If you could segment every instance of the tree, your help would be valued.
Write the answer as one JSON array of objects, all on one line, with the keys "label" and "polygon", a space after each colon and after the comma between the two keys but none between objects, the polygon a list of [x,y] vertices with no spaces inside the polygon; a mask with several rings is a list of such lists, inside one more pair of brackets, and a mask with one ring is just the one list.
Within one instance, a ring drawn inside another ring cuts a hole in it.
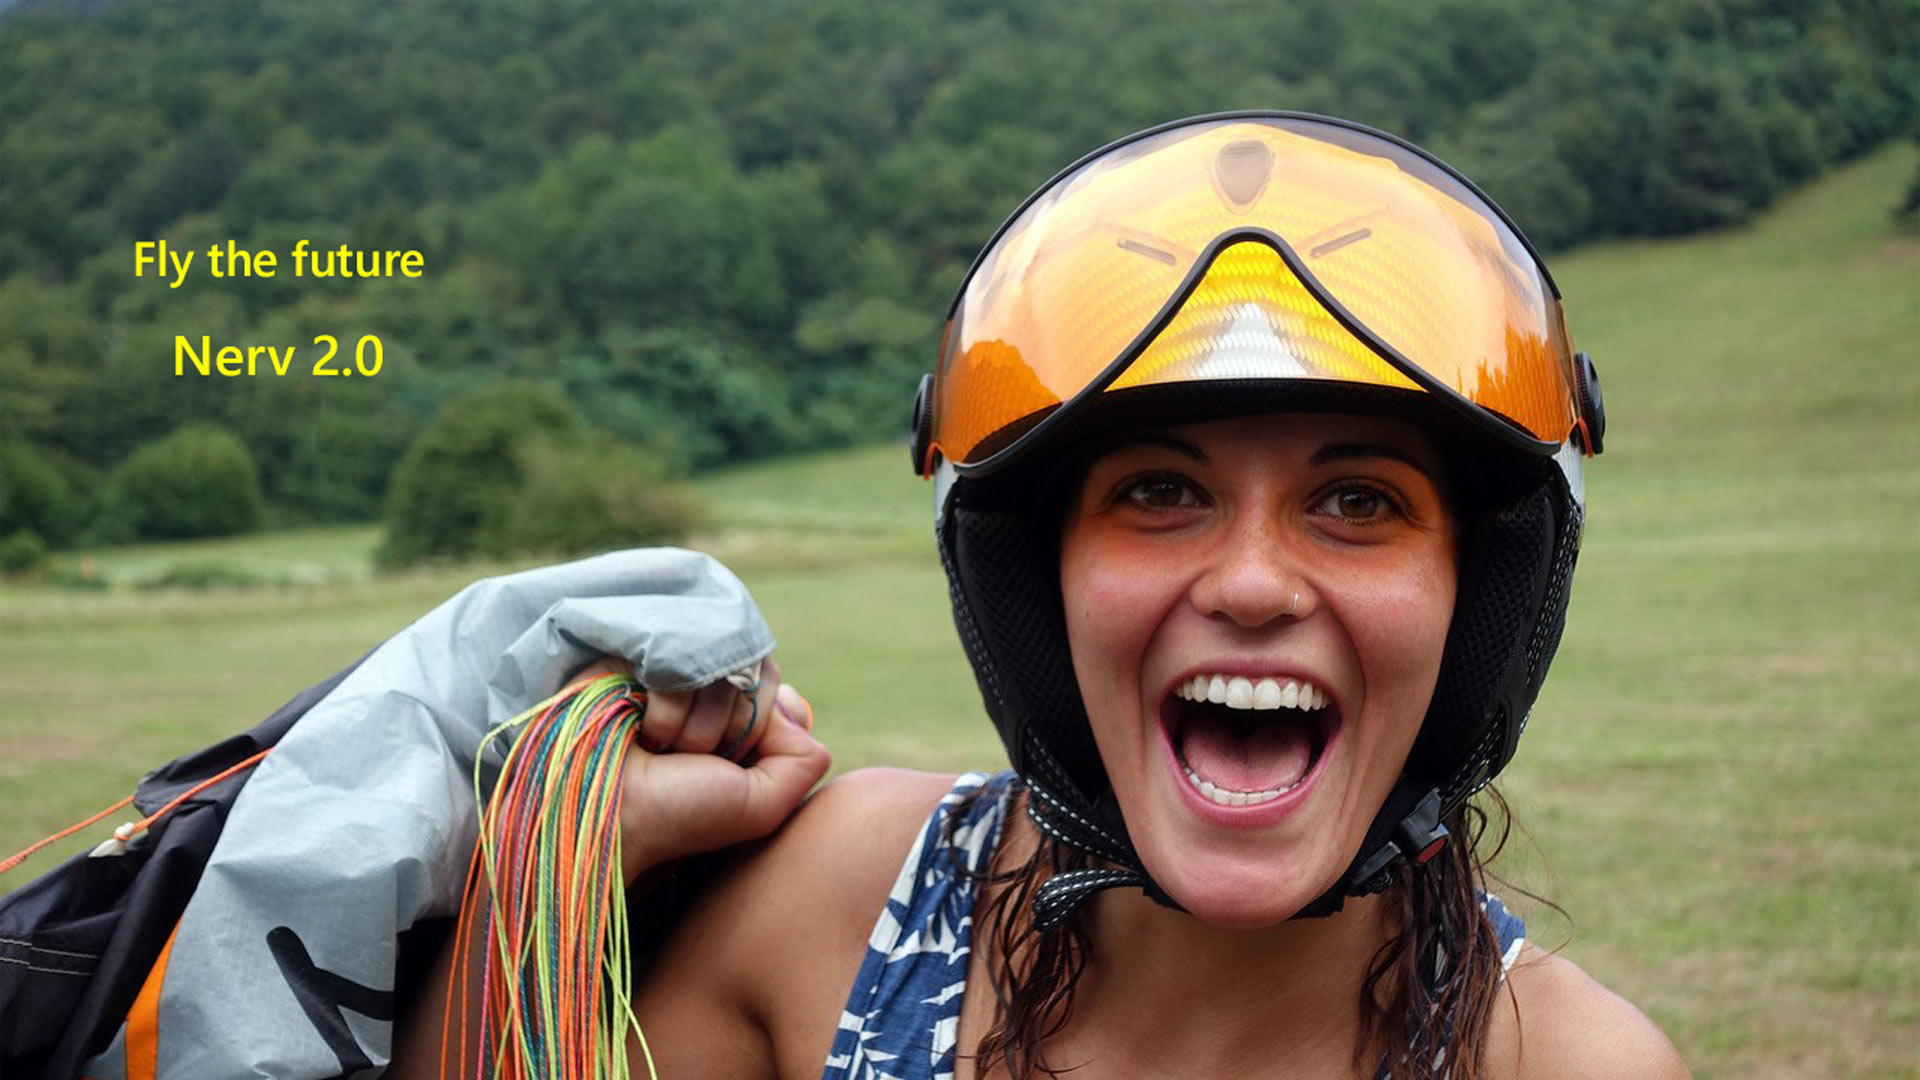
[{"label": "tree", "polygon": [[1677,233],[1741,221],[1769,199],[1778,186],[1756,117],[1729,75],[1689,62],[1677,68],[1655,135],[1645,202],[1645,232]]},{"label": "tree", "polygon": [[542,438],[558,446],[578,441],[585,427],[571,405],[550,388],[531,383],[505,382],[451,401],[413,444],[395,471],[387,505],[387,536],[377,558],[385,566],[402,566],[432,558],[462,558],[501,551],[511,500],[523,481],[520,449],[529,439]]},{"label": "tree", "polygon": [[147,236],[184,213],[207,210],[217,206],[246,165],[246,155],[236,142],[224,132],[210,128],[198,132],[183,141],[163,166],[153,182],[132,205],[128,225],[134,236]]},{"label": "tree", "polygon": [[663,461],[600,432],[576,445],[538,437],[521,443],[516,456],[523,478],[507,505],[500,553],[538,553],[559,556],[583,555],[628,547],[680,542],[699,520],[699,508],[686,488],[673,482]]},{"label": "tree", "polygon": [[262,503],[255,467],[242,441],[229,430],[213,424],[194,424],[136,450],[115,472],[110,491],[115,507],[135,536],[143,540],[224,536],[253,528]]},{"label": "tree", "polygon": [[0,447],[0,535],[26,529],[54,547],[65,546],[78,538],[91,512],[89,492],[71,477],[72,469],[63,470],[56,462],[23,441]]},{"label": "tree", "polygon": [[692,497],[673,482],[666,464],[657,456],[587,428],[570,405],[553,390],[535,384],[510,382],[454,400],[416,441],[396,473],[388,510],[388,535],[379,557],[384,566],[400,566],[430,558],[503,557],[526,553],[565,555],[680,539],[698,518]]}]

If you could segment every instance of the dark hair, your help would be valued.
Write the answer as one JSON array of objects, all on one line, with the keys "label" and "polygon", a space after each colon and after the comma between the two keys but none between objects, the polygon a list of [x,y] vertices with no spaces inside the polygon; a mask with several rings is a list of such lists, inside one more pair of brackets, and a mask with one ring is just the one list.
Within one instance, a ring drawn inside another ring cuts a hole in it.
[{"label": "dark hair", "polygon": [[[1443,1075],[1468,1080],[1483,1078],[1486,1037],[1502,985],[1502,958],[1481,904],[1486,865],[1503,849],[1512,826],[1507,804],[1491,787],[1447,820],[1456,841],[1423,867],[1401,866],[1385,896],[1387,917],[1399,925],[1371,961],[1359,1000],[1360,1030],[1354,1053],[1357,1069],[1372,1069],[1367,1055],[1384,1045],[1390,1080],[1434,1080]],[[1095,858],[1043,835],[1018,865],[1004,865],[1010,831],[1006,830],[986,872],[961,874],[990,893],[974,920],[995,998],[993,1021],[975,1046],[975,1059],[982,1070],[997,1062],[1015,1080],[1058,1076],[1059,1068],[1047,1060],[1045,1042],[1064,1028],[1071,1017],[1074,991],[1092,948],[1084,906],[1053,932],[1035,932],[1030,915],[1034,892],[1051,874],[1095,865]],[[1026,787],[1016,778],[1009,798],[1008,821],[1025,812]],[[970,817],[964,804],[948,816],[948,828]],[[1445,1046],[1444,1066],[1436,1068],[1435,1056]],[[967,796],[967,802],[987,794],[984,787]],[[1490,832],[1490,850],[1480,850]]]},{"label": "dark hair", "polygon": [[[1401,863],[1385,898],[1399,928],[1374,956],[1362,989],[1360,1038],[1356,1048],[1356,1065],[1363,1065],[1367,1047],[1388,1047],[1387,1071],[1392,1080],[1425,1080],[1445,1075],[1471,1080],[1483,1078],[1487,1034],[1503,980],[1503,958],[1480,899],[1486,888],[1486,867],[1504,847],[1513,827],[1509,808],[1498,791],[1489,787],[1478,802],[1469,802],[1447,820],[1448,828],[1458,839],[1422,867]],[[1484,854],[1480,845],[1490,831],[1495,835]],[[1445,1048],[1444,1068],[1435,1064],[1437,1054]]]}]

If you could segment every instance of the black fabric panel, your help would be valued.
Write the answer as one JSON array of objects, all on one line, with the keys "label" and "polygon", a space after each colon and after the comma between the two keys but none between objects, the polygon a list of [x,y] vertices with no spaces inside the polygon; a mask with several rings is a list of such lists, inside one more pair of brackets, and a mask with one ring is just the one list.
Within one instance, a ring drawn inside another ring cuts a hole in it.
[{"label": "black fabric panel", "polygon": [[[1565,617],[1570,601],[1571,580],[1577,562],[1584,523],[1579,508],[1569,508],[1570,521],[1562,523],[1558,531],[1558,542],[1542,608],[1550,616],[1538,622],[1527,656],[1528,701],[1532,701],[1542,687],[1552,660],[1556,654],[1565,626]],[[1522,714],[1522,727],[1527,718]]]},{"label": "black fabric panel", "polygon": [[1463,550],[1461,579],[1444,661],[1427,718],[1408,760],[1407,779],[1427,785],[1446,785],[1464,773],[1476,771],[1483,759],[1490,772],[1497,772],[1511,752],[1519,718],[1531,703],[1526,676],[1527,647],[1542,620],[1561,622],[1565,613],[1541,610],[1557,542],[1553,499],[1544,485],[1472,522]]},{"label": "black fabric panel", "polygon": [[[1083,793],[1100,790],[1105,780],[1073,675],[1057,579],[1051,571],[1057,560],[1038,550],[1032,531],[1022,518],[1012,513],[955,506],[949,525],[956,563],[966,571],[958,577],[959,605],[974,632],[967,648],[976,654],[976,675],[1015,768],[1025,773],[1037,766],[1060,765],[1065,775],[1048,777],[1057,784],[1064,782]],[[1053,751],[1052,762],[1033,762],[1026,744],[1029,734],[1039,738]]]},{"label": "black fabric panel", "polygon": [[[82,955],[64,957],[73,967],[87,966],[89,976],[58,973],[50,964],[0,963],[0,1075],[10,1080],[69,1080],[111,1041],[193,893],[225,823],[227,813],[251,774],[245,771],[189,799],[156,823],[122,856],[94,859],[81,854],[0,900],[0,935],[14,955],[44,958],[49,950]],[[278,742],[293,725],[365,660],[364,656],[330,678],[299,693],[254,728],[155,769],[136,789],[134,805],[145,817],[196,784]]]},{"label": "black fabric panel", "polygon": [[1034,526],[1032,514],[1006,508],[1006,502],[981,509],[961,502],[950,508],[942,542],[954,603],[955,619],[987,707],[1015,769],[1029,779],[1039,796],[1032,805],[1034,816],[1082,848],[1125,865],[1138,865],[1095,743],[1071,663],[1051,533]]}]

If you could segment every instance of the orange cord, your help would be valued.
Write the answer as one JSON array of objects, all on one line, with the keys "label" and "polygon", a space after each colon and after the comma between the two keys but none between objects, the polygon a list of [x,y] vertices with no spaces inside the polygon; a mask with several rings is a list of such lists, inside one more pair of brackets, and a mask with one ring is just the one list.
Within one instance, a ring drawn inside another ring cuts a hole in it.
[{"label": "orange cord", "polygon": [[134,824],[128,836],[145,831],[150,825],[192,797],[236,774],[256,765],[273,750],[269,747],[201,782],[167,803],[151,815]]},{"label": "orange cord", "polygon": [[33,844],[21,851],[0,862],[0,873],[5,873],[18,865],[34,853],[75,833],[90,826],[131,803],[134,796],[129,795],[89,817]]},{"label": "orange cord", "polygon": [[[270,747],[197,784],[129,828],[116,829],[115,835],[124,841],[145,830],[152,824],[190,798],[234,775],[257,764],[272,751]],[[130,795],[86,819],[41,840],[0,863],[0,873],[4,873],[18,865],[37,851],[93,824],[131,803],[134,797]]]}]

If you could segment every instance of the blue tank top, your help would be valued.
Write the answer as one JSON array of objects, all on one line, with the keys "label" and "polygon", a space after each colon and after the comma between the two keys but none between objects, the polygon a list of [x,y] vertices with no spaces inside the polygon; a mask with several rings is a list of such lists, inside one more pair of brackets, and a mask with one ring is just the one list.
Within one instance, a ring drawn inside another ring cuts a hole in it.
[{"label": "blue tank top", "polygon": [[[906,858],[869,939],[867,951],[842,1014],[821,1080],[952,1080],[959,1021],[969,964],[973,906],[978,884],[966,875],[986,872],[1010,807],[1013,772],[990,775],[978,771],[962,775],[934,810]],[[1511,967],[1524,942],[1524,924],[1491,895],[1483,895],[1483,909],[1495,933],[1502,956],[1502,973]],[[952,839],[948,840],[948,819],[967,795],[983,787],[982,797],[969,804],[964,818],[952,823]]]}]

